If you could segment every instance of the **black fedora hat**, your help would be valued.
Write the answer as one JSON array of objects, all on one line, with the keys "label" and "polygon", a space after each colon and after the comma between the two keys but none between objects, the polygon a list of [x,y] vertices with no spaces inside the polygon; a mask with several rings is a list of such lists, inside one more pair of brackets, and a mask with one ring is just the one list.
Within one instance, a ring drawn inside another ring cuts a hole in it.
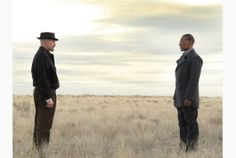
[{"label": "black fedora hat", "polygon": [[49,39],[57,41],[59,40],[56,38],[55,39],[55,34],[51,32],[41,32],[40,37],[36,37],[39,39]]}]

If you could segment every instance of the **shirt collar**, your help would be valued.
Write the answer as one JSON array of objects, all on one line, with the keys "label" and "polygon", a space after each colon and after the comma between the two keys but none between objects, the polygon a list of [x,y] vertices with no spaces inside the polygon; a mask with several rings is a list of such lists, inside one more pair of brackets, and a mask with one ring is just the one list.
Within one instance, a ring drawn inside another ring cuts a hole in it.
[{"label": "shirt collar", "polygon": [[192,50],[194,49],[192,48],[189,49],[182,54],[186,55]]},{"label": "shirt collar", "polygon": [[47,53],[49,56],[53,56],[53,54],[45,48],[42,46],[40,46],[40,49],[42,49],[47,52]]}]

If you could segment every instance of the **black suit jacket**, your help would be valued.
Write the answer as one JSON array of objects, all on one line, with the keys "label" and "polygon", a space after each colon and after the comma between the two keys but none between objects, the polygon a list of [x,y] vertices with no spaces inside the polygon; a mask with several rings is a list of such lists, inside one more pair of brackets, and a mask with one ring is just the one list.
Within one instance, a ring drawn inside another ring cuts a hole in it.
[{"label": "black suit jacket", "polygon": [[49,52],[48,50],[41,46],[35,55],[32,64],[31,70],[33,81],[33,86],[39,88],[42,93],[42,94],[44,97],[44,99],[47,99],[52,98],[52,91],[58,88],[59,88],[59,82],[56,70],[54,59],[54,55]]},{"label": "black suit jacket", "polygon": [[201,72],[201,69],[203,62],[200,56],[196,53],[194,49],[191,49],[187,54],[182,56],[178,61],[177,59],[177,66],[175,72],[176,80],[175,87],[175,91],[173,99],[174,99],[174,105],[177,107],[183,107],[184,102],[185,98],[192,101],[192,107],[198,108],[199,106],[199,80]]}]

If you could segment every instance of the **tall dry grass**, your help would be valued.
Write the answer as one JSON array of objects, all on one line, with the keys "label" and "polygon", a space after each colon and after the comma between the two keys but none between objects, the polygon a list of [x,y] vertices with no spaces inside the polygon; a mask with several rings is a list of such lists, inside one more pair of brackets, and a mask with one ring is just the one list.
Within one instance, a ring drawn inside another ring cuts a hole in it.
[{"label": "tall dry grass", "polygon": [[[82,96],[58,96],[58,101],[57,108],[51,135],[50,143],[46,153],[48,158],[174,158],[178,157],[207,158],[215,158],[222,157],[222,98],[218,97],[212,98],[205,97],[201,98],[201,106],[199,110],[199,115],[198,120],[200,129],[199,148],[197,152],[189,153],[177,153],[179,140],[179,131],[177,121],[177,114],[176,110],[172,105],[172,97],[130,96],[95,96],[86,95]],[[13,151],[14,158],[37,158],[36,152],[32,150],[32,137],[34,117],[34,106],[32,96],[14,96],[13,115],[14,120],[13,125],[14,129],[13,134]]]}]

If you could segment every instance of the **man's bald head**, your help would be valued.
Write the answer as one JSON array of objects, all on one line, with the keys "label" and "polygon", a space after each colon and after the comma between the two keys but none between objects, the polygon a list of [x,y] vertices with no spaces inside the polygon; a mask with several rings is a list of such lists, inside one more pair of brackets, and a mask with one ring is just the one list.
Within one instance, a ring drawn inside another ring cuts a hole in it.
[{"label": "man's bald head", "polygon": [[54,47],[56,46],[55,40],[49,39],[40,39],[40,43],[42,47],[46,48],[48,51],[54,51]]},{"label": "man's bald head", "polygon": [[186,51],[192,48],[194,44],[195,40],[193,36],[190,34],[184,34],[181,38],[179,44],[181,51]]}]

